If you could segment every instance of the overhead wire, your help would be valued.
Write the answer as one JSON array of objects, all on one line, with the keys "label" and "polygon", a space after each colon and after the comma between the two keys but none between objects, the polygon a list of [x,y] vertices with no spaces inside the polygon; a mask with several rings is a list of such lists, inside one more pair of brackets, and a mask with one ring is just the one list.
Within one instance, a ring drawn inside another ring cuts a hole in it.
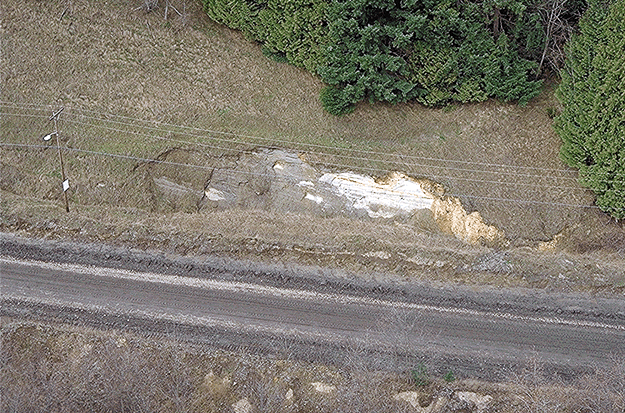
[{"label": "overhead wire", "polygon": [[[303,143],[298,143],[298,145],[320,148],[335,151],[347,151],[361,153],[371,155],[398,156],[404,158],[451,163],[456,163],[504,168],[519,169],[528,169],[569,173],[573,174],[576,172],[571,170],[513,165],[499,164],[446,159],[419,156],[415,155],[397,154],[375,151],[358,149],[334,147],[326,145]],[[291,145],[296,142],[274,138],[266,138],[257,136],[237,134],[232,132],[217,131],[213,130],[156,122],[164,125],[178,128],[194,130],[205,133],[209,133],[226,135],[257,140],[268,141],[272,144],[279,143]],[[104,119],[104,121],[119,123],[119,124],[156,130],[161,130],[150,126],[142,126]],[[367,160],[370,158],[358,158],[351,155],[333,155],[354,159]],[[186,133],[187,136],[203,137],[206,135],[194,135]],[[240,143],[249,143],[244,141],[237,141]],[[91,117],[91,119],[97,120],[101,119]],[[219,138],[211,137],[218,140]],[[141,120],[137,121],[146,122]]]},{"label": "overhead wire", "polygon": [[[534,177],[544,179],[546,175],[536,175],[520,173],[494,171],[475,169],[459,168],[447,166],[420,164],[413,163],[409,166],[416,167],[421,167],[434,168],[466,172],[505,175],[511,175],[515,177]],[[97,125],[97,127],[116,132],[127,133],[154,139],[163,140],[186,144],[189,144],[216,149],[226,149],[228,148],[218,147],[201,142],[192,142],[159,136],[155,136],[151,134],[123,129],[113,128],[109,126]],[[414,158],[414,156],[398,154],[388,154],[386,155],[404,158],[396,161],[386,159],[381,161],[388,163],[404,165],[407,164],[405,158]],[[371,158],[358,157],[350,155],[319,153],[320,152],[311,152],[317,154],[336,156],[342,158],[360,161],[371,161]],[[169,131],[165,131],[154,128],[147,128],[160,132],[166,132],[175,133],[198,138],[206,138],[206,135],[198,135]],[[228,140],[221,138],[210,137],[210,139],[223,142],[249,145],[250,142]],[[93,124],[76,120],[64,118],[64,121],[69,123],[78,124],[89,126],[94,126]],[[553,178],[577,181],[576,178],[570,177],[555,177]],[[143,128],[143,126],[128,124],[123,125]],[[513,165],[508,167],[515,168]]]},{"label": "overhead wire", "polygon": [[48,110],[53,107],[50,105],[45,105],[33,103],[19,103],[7,101],[0,100],[0,106],[4,106],[23,107],[29,107],[36,106],[35,110]]},{"label": "overhead wire", "polygon": [[49,118],[49,115],[42,115],[24,114],[11,114],[11,116],[24,117],[38,118],[42,118],[46,119]]},{"label": "overhead wire", "polygon": [[[496,171],[458,168],[435,165],[409,164],[403,159],[399,161],[380,160],[387,163],[434,168],[464,172],[504,175],[508,175],[545,179],[562,179],[575,180],[575,178],[539,175],[535,175]],[[64,121],[122,133],[126,133],[143,136],[150,138],[175,142],[187,145],[191,144],[218,150],[234,150],[231,148],[226,148],[199,142],[193,142],[151,135],[151,134],[114,128],[100,124],[96,125],[90,123],[69,119],[65,116]],[[122,122],[106,119],[96,118],[83,115],[74,115],[101,122],[111,122],[120,125],[160,132],[174,133],[197,138],[206,138],[206,136],[184,132],[160,129],[155,127]],[[69,150],[135,160],[209,169],[202,166],[143,158],[102,152],[65,148]],[[437,179],[458,180],[505,185],[521,185],[534,186],[534,183],[497,181],[442,175],[429,175]],[[240,135],[232,133],[156,122],[167,126],[185,129],[264,140],[269,139],[245,135]],[[372,151],[355,150],[351,152],[398,156],[402,158],[411,158],[433,160],[448,162],[471,163],[467,161],[446,160],[435,158],[418,157],[410,155],[390,154]],[[568,172],[572,171],[547,168],[540,168],[478,162],[474,164],[505,168],[531,169],[551,171]],[[111,117],[129,119],[135,122],[147,122],[140,119],[86,110],[81,110]],[[579,190],[587,190],[586,188],[561,186],[541,185],[541,187],[549,188]],[[210,139],[231,143],[250,145],[250,142],[236,141],[210,137]],[[349,159],[369,161],[371,159],[346,155],[330,154]],[[12,114],[10,115],[25,116],[40,118],[48,118],[44,115]],[[12,103],[0,101],[0,106],[20,107]],[[336,150],[337,148],[323,145],[305,144],[303,145],[322,147]],[[375,171],[383,171],[385,169],[361,167],[361,169]],[[540,201],[514,200],[518,202],[543,203]],[[556,203],[546,203],[553,205],[559,205],[574,206],[574,204]],[[346,167],[345,165],[329,163],[328,166]],[[41,111],[50,109],[46,108],[30,108],[28,109]],[[602,182],[621,182],[618,180],[606,180]],[[471,196],[464,194],[455,195],[471,198]],[[492,200],[503,200],[509,198],[492,198]],[[294,143],[289,141],[274,140],[291,144]],[[482,199],[489,199],[484,197],[475,197]],[[20,145],[25,148],[29,145]],[[343,148],[337,150],[349,150]],[[618,190],[614,192],[625,192]]]},{"label": "overhead wire", "polygon": [[[150,158],[137,157],[129,155],[115,154],[105,152],[88,150],[76,148],[60,147],[63,151],[83,153],[95,155],[107,156],[117,158],[142,162],[148,163],[167,164],[165,165],[181,166],[209,170],[216,168],[213,167],[176,162],[161,160]],[[0,142],[0,146],[21,148],[42,149],[48,149],[52,148],[56,149],[56,146],[37,144],[39,145],[29,144],[6,143]]]},{"label": "overhead wire", "polygon": [[[184,140],[180,140],[156,136],[150,134],[113,128],[101,125],[95,125],[83,122],[67,119],[64,121],[100,128],[117,132],[139,135],[154,139],[158,139],[175,142],[183,144],[194,144],[213,149],[222,150],[234,150],[231,148],[226,148],[199,142],[191,142]],[[456,180],[471,182],[487,183],[500,185],[527,186],[535,186],[535,183],[527,182],[516,182],[496,181],[445,175],[438,175],[428,174],[430,177],[450,181]],[[437,168],[447,170],[452,170],[477,173],[488,173],[500,175],[511,175],[517,178],[520,176],[544,179],[548,177],[543,176],[524,174],[518,174],[490,171],[474,170],[470,170],[462,168],[444,167],[436,165],[415,165],[427,168]],[[541,184],[541,187],[546,188],[578,190],[586,191],[586,188],[557,185],[547,185]],[[363,169],[373,171],[385,171],[379,168],[360,167]],[[324,163],[329,166],[345,167],[344,164]],[[555,177],[555,179],[572,179],[564,177]],[[370,159],[351,157],[354,159],[365,160]],[[189,134],[188,136],[203,137],[203,136]],[[608,179],[603,182],[613,182]],[[405,161],[401,165],[408,165]],[[616,190],[619,193],[625,191]],[[400,164],[396,160],[395,164]],[[415,164],[410,165],[414,168]]]},{"label": "overhead wire", "polygon": [[[425,157],[413,155],[391,154],[383,152],[367,150],[346,148],[339,148],[326,145],[303,143],[297,143],[300,145],[321,148],[336,151],[348,151],[374,155],[399,156],[406,158],[440,162],[457,163],[503,168],[520,169],[528,169],[558,172],[574,174],[574,170],[552,168],[532,167],[516,165],[502,164],[456,160],[429,157]],[[155,121],[155,123],[166,126],[198,131],[200,132],[234,136],[237,137],[265,141],[271,143],[294,144],[294,142],[276,138],[269,138],[235,133],[202,128],[171,124],[165,122]],[[160,131],[161,129],[151,126],[132,124],[108,119],[111,117],[126,119],[136,122],[148,123],[148,121],[121,115],[108,114],[101,112],[84,109],[73,109],[77,112],[85,112],[98,114],[105,119],[80,115],[91,119],[102,121],[112,122],[127,126],[137,127]],[[187,134],[191,136],[203,137],[205,135],[195,135]],[[5,102],[0,101],[0,105]],[[240,143],[248,143],[244,141]]]},{"label": "overhead wire", "polygon": [[[206,166],[161,160],[150,158],[137,157],[129,155],[113,154],[105,152],[88,150],[76,148],[60,147],[64,151],[83,153],[94,155],[105,156],[148,163],[187,167],[208,170],[220,169],[234,172],[240,175],[259,176],[283,179],[288,179],[288,176],[281,177],[280,175],[247,171],[242,171],[229,168],[218,168]],[[508,202],[523,204],[535,204],[592,209],[600,209],[596,206],[590,205],[576,204],[519,199],[490,197],[477,196],[458,193],[448,193],[447,195],[472,199],[478,199]],[[4,143],[0,142],[0,146],[9,147],[41,149],[57,148],[54,146],[48,145],[44,145]],[[399,194],[411,195],[411,194],[401,191],[394,191]]]},{"label": "overhead wire", "polygon": [[[399,161],[379,160],[382,162],[405,166],[413,167],[433,168],[448,171],[469,172],[478,174],[507,175],[516,178],[535,178],[543,180],[547,179],[566,180],[577,182],[577,178],[567,177],[554,177],[543,175],[536,175],[508,172],[482,170],[450,167],[448,166],[417,164],[413,163],[409,164],[404,160]],[[108,126],[99,125],[96,127],[111,131],[136,135],[157,140],[169,141],[184,144],[190,144],[212,149],[231,151],[235,149],[208,144],[201,142],[193,142],[153,135],[146,133],[108,127]],[[445,175],[438,175],[428,174],[432,177],[453,180],[469,181],[507,185],[523,185],[532,186],[537,184],[535,183],[496,181]],[[586,188],[569,186],[555,185],[541,185],[542,187],[549,188],[580,190],[586,190]],[[330,154],[330,155],[350,159],[370,162],[371,158],[363,158],[345,155]],[[89,123],[68,119],[64,119],[67,123],[80,124],[88,126],[95,126]],[[347,165],[334,163],[324,162],[324,164],[330,166],[344,167]],[[377,171],[383,170],[379,168],[360,167],[361,169]],[[611,183],[620,182],[619,180],[601,180],[597,182]],[[217,137],[215,140],[230,143],[232,142]],[[190,136],[201,138],[206,138],[206,136],[186,134]],[[323,154],[318,152],[311,152],[317,154]]]}]

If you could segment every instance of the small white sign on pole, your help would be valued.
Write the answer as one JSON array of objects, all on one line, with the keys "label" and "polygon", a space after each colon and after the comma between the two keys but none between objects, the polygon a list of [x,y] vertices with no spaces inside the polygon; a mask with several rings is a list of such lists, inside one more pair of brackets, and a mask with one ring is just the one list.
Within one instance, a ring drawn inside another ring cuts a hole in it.
[{"label": "small white sign on pole", "polygon": [[64,182],[63,180],[63,190],[64,192],[68,190],[69,188],[69,181],[67,178]]}]

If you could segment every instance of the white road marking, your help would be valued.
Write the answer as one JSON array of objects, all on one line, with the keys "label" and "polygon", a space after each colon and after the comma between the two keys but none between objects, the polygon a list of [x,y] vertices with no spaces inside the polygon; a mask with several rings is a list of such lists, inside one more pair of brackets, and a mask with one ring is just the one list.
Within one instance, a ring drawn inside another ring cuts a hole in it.
[{"label": "white road marking", "polygon": [[383,306],[400,309],[407,309],[445,313],[469,315],[501,319],[534,322],[546,324],[554,324],[625,331],[625,326],[588,321],[570,320],[554,317],[532,317],[500,312],[489,312],[459,308],[435,306],[411,303],[382,300],[373,298],[315,292],[310,291],[264,286],[248,283],[195,278],[172,275],[149,273],[82,265],[54,263],[26,260],[18,260],[11,257],[0,256],[0,262],[16,264],[53,270],[60,270],[96,276],[123,279],[135,281],[157,283],[224,291],[239,292],[268,296],[282,297],[301,300],[316,301],[326,301],[344,304],[350,304],[372,306]]},{"label": "white road marking", "polygon": [[112,306],[106,306],[80,303],[72,300],[64,300],[57,298],[35,298],[17,294],[3,294],[3,299],[7,300],[11,299],[36,305],[40,304],[77,309],[92,312],[108,313],[117,316],[128,316],[150,320],[159,319],[193,326],[214,327],[222,328],[233,331],[242,331],[256,333],[264,333],[302,339],[315,340],[320,340],[324,339],[330,342],[363,342],[384,345],[382,341],[374,339],[365,333],[365,337],[354,336],[347,338],[337,333],[323,332],[313,327],[308,328],[301,326],[297,328],[287,328],[257,323],[239,323],[218,317],[198,316],[182,313],[175,314],[169,313],[136,309],[117,309]]}]

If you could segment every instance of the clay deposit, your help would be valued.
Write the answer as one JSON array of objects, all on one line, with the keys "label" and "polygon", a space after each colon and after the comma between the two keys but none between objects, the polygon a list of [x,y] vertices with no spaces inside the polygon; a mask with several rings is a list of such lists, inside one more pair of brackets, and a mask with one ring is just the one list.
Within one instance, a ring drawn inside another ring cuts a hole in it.
[{"label": "clay deposit", "polygon": [[[320,216],[345,216],[357,218],[395,220],[425,219],[422,213],[415,213],[425,210],[432,214],[428,217],[436,222],[441,231],[452,234],[468,243],[502,244],[506,242],[503,231],[484,222],[479,212],[467,212],[458,198],[446,196],[443,186],[425,179],[417,179],[396,171],[380,178],[349,172],[339,172],[317,169],[309,164],[297,153],[274,149],[262,149],[240,156],[234,167],[215,168],[205,187],[200,204],[202,209],[207,208],[224,209],[246,207],[289,212],[308,213]],[[176,186],[177,193],[185,192]]]}]

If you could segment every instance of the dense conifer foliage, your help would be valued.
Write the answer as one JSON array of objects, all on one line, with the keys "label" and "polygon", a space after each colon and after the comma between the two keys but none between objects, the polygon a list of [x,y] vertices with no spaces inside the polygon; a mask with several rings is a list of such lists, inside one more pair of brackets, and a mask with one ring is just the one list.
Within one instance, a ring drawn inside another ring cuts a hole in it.
[{"label": "dense conifer foliage", "polygon": [[[263,44],[265,52],[316,73],[329,85],[320,95],[325,108],[333,114],[344,114],[353,109],[354,104],[364,99],[394,103],[415,100],[429,106],[443,105],[453,101],[462,102],[482,101],[490,97],[524,104],[540,92],[539,63],[543,61],[550,42],[549,36],[557,12],[558,19],[566,17],[556,0],[327,0],[204,0],[207,13],[215,20],[242,31],[249,37]],[[576,11],[581,6],[573,1]]]},{"label": "dense conifer foliage", "polygon": [[579,24],[579,33],[572,38],[567,47],[567,60],[557,95],[564,107],[562,114],[556,120],[555,126],[563,142],[561,157],[567,164],[578,169],[582,183],[592,189],[597,196],[596,204],[604,211],[619,219],[625,218],[625,13],[625,0],[616,0],[610,7],[608,2],[594,0]]},{"label": "dense conifer foliage", "polygon": [[322,65],[324,60],[323,56],[328,34],[326,11],[329,4],[328,0],[203,0],[205,10],[212,19],[234,29],[240,30],[248,37],[263,44],[265,53],[277,57],[285,57],[288,62],[314,72]]}]

